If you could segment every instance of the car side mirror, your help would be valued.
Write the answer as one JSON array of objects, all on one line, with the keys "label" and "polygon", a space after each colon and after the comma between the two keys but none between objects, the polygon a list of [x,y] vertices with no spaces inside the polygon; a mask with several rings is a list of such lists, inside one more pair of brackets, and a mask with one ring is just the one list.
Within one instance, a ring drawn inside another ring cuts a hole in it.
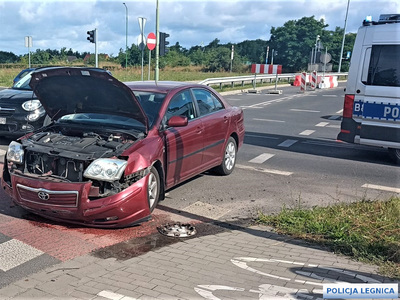
[{"label": "car side mirror", "polygon": [[168,127],[182,127],[187,126],[188,122],[188,121],[187,117],[181,116],[172,116],[168,121],[167,123]]}]

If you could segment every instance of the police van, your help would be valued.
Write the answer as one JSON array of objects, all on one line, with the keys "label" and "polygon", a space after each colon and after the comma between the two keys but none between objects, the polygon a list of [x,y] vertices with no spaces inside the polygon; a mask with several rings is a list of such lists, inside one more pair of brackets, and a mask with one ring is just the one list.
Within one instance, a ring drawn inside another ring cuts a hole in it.
[{"label": "police van", "polygon": [[389,152],[396,162],[400,165],[400,13],[392,15],[381,15],[379,21],[365,20],[358,31],[353,50],[346,88],[341,126],[341,130],[337,139],[345,142],[389,148]]}]

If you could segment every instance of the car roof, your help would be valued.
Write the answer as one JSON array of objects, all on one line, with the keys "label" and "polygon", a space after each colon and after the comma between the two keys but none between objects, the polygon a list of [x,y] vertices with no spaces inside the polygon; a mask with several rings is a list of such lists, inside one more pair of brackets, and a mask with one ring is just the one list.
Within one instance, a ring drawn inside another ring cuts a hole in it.
[{"label": "car roof", "polygon": [[206,87],[206,86],[190,82],[165,81],[133,81],[131,82],[124,82],[127,86],[133,90],[152,91],[152,92],[167,93],[174,89],[185,87]]}]

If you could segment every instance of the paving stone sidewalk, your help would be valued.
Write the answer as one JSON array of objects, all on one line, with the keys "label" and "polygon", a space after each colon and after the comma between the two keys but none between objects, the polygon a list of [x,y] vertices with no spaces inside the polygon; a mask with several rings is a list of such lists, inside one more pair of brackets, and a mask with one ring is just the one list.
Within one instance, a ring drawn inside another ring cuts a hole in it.
[{"label": "paving stone sidewalk", "polygon": [[123,260],[112,258],[102,259],[91,254],[79,257],[51,267],[12,284],[0,290],[0,299],[143,299],[318,299],[322,299],[322,285],[339,281],[353,283],[375,283],[379,282],[390,283],[399,282],[377,275],[377,267],[353,261],[343,256],[338,256],[324,249],[268,231],[267,227],[258,226],[248,228],[236,227],[222,230],[217,234],[198,236],[188,239],[181,239],[177,242],[129,259]]}]

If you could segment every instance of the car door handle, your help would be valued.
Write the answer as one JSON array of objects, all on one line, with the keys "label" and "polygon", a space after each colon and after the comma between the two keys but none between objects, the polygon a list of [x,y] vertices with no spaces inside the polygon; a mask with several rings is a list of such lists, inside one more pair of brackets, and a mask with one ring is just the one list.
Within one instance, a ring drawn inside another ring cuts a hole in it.
[{"label": "car door handle", "polygon": [[202,127],[197,127],[196,129],[196,133],[199,134],[203,133],[202,132]]},{"label": "car door handle", "polygon": [[226,116],[224,116],[224,123],[227,123],[228,121],[228,117]]}]

